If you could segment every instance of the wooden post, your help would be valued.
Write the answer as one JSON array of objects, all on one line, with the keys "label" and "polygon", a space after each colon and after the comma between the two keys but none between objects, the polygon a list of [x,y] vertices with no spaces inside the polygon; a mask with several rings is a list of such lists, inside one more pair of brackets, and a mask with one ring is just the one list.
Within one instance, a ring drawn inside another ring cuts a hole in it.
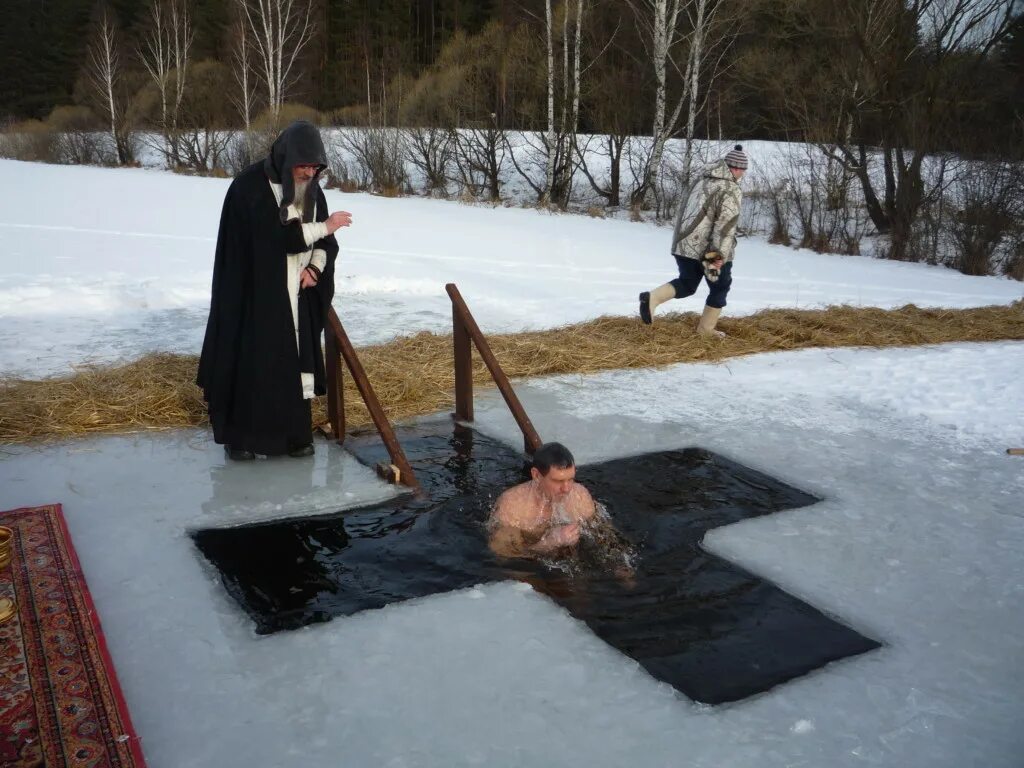
[{"label": "wooden post", "polygon": [[334,309],[330,308],[327,316],[328,322],[335,336],[342,356],[367,407],[371,417],[388,451],[393,463],[400,472],[400,482],[408,487],[419,488],[414,473],[397,439],[350,341]]},{"label": "wooden post", "polygon": [[524,445],[526,452],[532,455],[543,443],[521,404],[512,387],[470,312],[455,284],[448,283],[446,289],[452,301],[453,313],[457,314],[480,354],[521,430],[524,436]]},{"label": "wooden post", "polygon": [[345,422],[343,370],[340,364],[338,345],[332,328],[329,324],[325,333],[325,343],[327,386],[327,402],[329,419],[334,439],[340,444],[344,442],[346,427]]},{"label": "wooden post", "polygon": [[472,352],[470,335],[453,303],[452,317],[453,321],[453,333],[456,417],[468,423],[474,420],[473,404]]}]

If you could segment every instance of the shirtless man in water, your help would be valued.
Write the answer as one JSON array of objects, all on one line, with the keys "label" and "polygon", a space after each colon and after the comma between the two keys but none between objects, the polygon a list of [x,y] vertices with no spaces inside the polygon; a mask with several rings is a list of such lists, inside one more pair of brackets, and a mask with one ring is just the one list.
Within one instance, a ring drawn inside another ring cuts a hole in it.
[{"label": "shirtless man in water", "polygon": [[557,555],[576,546],[579,540],[581,525],[594,518],[596,513],[595,503],[587,489],[575,483],[576,466],[573,456],[565,446],[553,442],[542,445],[535,453],[531,470],[531,480],[508,489],[498,498],[490,519],[490,547],[495,554],[505,557],[541,557]]}]

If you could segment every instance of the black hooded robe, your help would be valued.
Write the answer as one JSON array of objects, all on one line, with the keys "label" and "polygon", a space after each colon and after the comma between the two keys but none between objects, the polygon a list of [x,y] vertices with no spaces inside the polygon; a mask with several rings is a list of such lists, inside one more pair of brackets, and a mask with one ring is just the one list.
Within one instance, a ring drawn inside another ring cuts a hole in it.
[{"label": "black hooded robe", "polygon": [[[210,312],[196,382],[203,389],[216,442],[266,455],[280,455],[312,443],[310,401],[303,398],[300,370],[312,371],[316,395],[327,392],[321,336],[334,291],[334,267],[339,245],[332,234],[317,241],[312,248],[324,250],[328,260],[316,287],[301,289],[298,305],[300,342],[297,349],[287,278],[287,255],[307,250],[298,221],[282,224],[282,214],[268,180],[283,182],[285,206],[294,195],[290,168],[299,163],[323,163],[323,148],[317,134],[314,141],[290,141],[287,130],[274,146],[270,158],[247,168],[230,185],[222,210],[213,274]],[[316,221],[328,218],[325,196],[314,178],[310,183],[304,219],[311,219],[312,200],[316,200]],[[299,348],[305,361],[301,366]]]}]

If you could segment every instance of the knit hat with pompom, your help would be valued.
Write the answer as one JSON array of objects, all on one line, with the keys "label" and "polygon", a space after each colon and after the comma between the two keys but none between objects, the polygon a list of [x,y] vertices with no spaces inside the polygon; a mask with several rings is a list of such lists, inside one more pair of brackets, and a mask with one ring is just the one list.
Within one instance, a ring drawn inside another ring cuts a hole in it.
[{"label": "knit hat with pompom", "polygon": [[746,170],[748,167],[748,156],[743,150],[742,145],[737,144],[725,156],[724,160],[729,167]]}]

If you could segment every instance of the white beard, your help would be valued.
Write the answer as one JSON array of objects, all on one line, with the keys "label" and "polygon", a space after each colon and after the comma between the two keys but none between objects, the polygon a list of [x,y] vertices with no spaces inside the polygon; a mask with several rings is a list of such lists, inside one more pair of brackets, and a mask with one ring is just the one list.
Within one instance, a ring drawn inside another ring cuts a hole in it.
[{"label": "white beard", "polygon": [[295,188],[293,204],[300,217],[302,216],[309,181],[297,181],[295,184]]}]

